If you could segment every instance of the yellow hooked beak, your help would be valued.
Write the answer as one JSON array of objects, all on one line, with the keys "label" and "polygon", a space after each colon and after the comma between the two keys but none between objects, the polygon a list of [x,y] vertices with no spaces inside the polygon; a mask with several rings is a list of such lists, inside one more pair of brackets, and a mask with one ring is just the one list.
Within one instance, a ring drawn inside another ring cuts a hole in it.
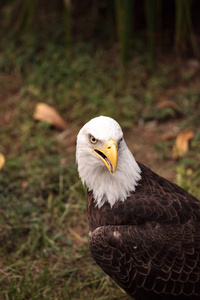
[{"label": "yellow hooked beak", "polygon": [[107,143],[105,151],[104,149],[100,149],[96,148],[93,149],[95,153],[104,163],[108,169],[113,176],[116,171],[118,162],[118,151],[116,141],[112,139],[110,139]]}]

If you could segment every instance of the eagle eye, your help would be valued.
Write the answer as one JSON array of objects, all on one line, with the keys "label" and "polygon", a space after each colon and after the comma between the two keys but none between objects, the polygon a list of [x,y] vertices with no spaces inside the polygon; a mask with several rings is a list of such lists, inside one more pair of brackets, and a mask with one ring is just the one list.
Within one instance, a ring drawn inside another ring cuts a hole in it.
[{"label": "eagle eye", "polygon": [[91,134],[90,138],[90,142],[93,144],[96,144],[98,140],[93,136]]}]

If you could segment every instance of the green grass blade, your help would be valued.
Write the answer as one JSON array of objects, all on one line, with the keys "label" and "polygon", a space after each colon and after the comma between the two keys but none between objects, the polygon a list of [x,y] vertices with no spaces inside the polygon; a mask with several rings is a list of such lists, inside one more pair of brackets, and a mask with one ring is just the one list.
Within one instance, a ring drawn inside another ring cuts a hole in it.
[{"label": "green grass blade", "polygon": [[68,58],[72,57],[71,56],[71,37],[72,39],[71,32],[71,5],[70,1],[64,0],[64,5],[63,20],[65,32],[66,42],[66,53]]},{"label": "green grass blade", "polygon": [[145,7],[146,25],[147,35],[149,47],[149,55],[151,66],[152,67],[153,67],[155,62],[156,44],[156,38],[157,20],[157,0],[146,0],[144,1]]},{"label": "green grass blade", "polygon": [[199,58],[199,53],[196,40],[194,37],[193,29],[192,12],[192,1],[188,0],[176,0],[175,2],[176,6],[175,25],[175,51],[179,54],[184,54],[188,48],[187,44],[190,39],[190,44],[194,55]]},{"label": "green grass blade", "polygon": [[116,0],[116,11],[117,29],[118,33],[119,49],[120,53],[121,73],[121,80],[122,84],[124,84],[126,75],[126,64],[128,59],[130,48],[130,41],[132,33],[133,27],[132,29],[133,19],[133,5],[134,1],[132,0],[125,0],[127,1],[120,0]]}]

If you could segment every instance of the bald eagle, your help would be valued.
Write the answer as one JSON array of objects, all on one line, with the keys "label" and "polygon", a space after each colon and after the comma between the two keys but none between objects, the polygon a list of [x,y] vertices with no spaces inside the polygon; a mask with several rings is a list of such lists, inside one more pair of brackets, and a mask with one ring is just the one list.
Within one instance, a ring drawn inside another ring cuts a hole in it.
[{"label": "bald eagle", "polygon": [[77,159],[79,175],[82,181],[87,187],[87,205],[90,233],[90,250],[95,261],[123,290],[137,300],[164,299],[200,299],[200,202],[194,197],[177,185],[161,177],[142,164],[136,161],[126,145],[120,125],[112,118],[101,116],[91,120],[83,126],[77,137],[76,159]]}]

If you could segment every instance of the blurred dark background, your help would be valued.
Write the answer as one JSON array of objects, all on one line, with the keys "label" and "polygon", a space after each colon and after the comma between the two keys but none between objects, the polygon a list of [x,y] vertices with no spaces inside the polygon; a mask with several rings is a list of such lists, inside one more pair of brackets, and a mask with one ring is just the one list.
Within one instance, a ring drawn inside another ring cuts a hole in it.
[{"label": "blurred dark background", "polygon": [[[69,1],[60,0],[56,1],[20,0],[7,0],[1,2],[1,26],[0,71],[6,76],[15,73],[16,79],[13,88],[19,88],[24,92],[31,92],[36,93],[40,102],[44,96],[48,103],[60,103],[62,98],[63,109],[70,109],[71,114],[66,117],[71,120],[76,120],[78,116],[80,107],[82,112],[95,114],[107,112],[113,116],[121,118],[121,100],[117,98],[125,95],[135,98],[137,105],[141,98],[145,98],[144,93],[140,94],[140,86],[148,89],[148,80],[152,81],[152,76],[156,76],[155,81],[159,81],[164,76],[169,76],[170,84],[176,83],[179,76],[176,71],[185,72],[185,77],[192,77],[199,64],[200,33],[199,26],[199,6],[197,0],[149,0],[143,1],[99,0]],[[188,70],[180,70],[184,63],[188,63]],[[117,102],[112,109],[107,103],[111,101]],[[158,74],[162,67],[163,74]],[[163,84],[157,83],[158,89]],[[7,92],[1,90],[1,94]],[[173,72],[174,78],[170,77]],[[106,97],[110,99],[103,100]]]}]

